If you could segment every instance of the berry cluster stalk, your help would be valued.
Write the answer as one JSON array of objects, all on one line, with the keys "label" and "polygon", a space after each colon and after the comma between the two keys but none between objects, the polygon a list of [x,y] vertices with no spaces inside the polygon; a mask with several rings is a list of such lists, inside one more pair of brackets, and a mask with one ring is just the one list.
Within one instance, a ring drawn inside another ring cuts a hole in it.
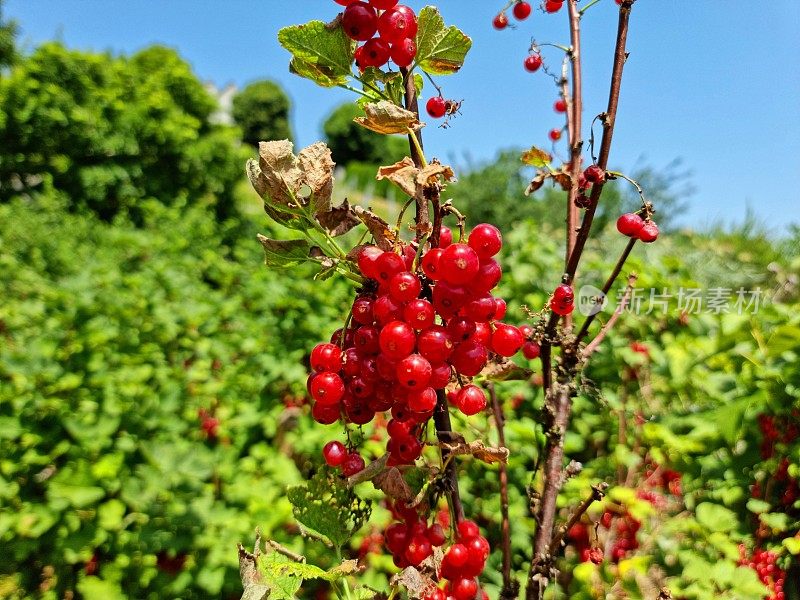
[{"label": "berry cluster stalk", "polygon": [[[576,393],[575,380],[582,357],[579,345],[589,326],[582,328],[578,336],[571,335],[571,323],[566,321],[565,336],[556,335],[560,317],[553,312],[548,322],[541,347],[545,401],[546,444],[544,450],[543,488],[538,503],[536,518],[538,525],[534,538],[533,551],[526,592],[526,600],[540,600],[554,575],[554,563],[559,550],[560,542],[554,545],[557,535],[555,524],[557,498],[563,484],[564,436],[569,422],[573,397]],[[567,247],[565,272],[562,279],[563,283],[572,284],[591,228],[594,216],[603,187],[602,181],[592,186],[590,201],[580,225],[576,233],[577,215],[574,201],[578,194],[582,145],[581,133],[582,99],[580,61],[580,11],[575,0],[567,0],[571,39],[570,59],[572,74],[572,93],[568,100],[568,127],[571,156],[570,170],[572,175],[567,218]],[[617,112],[623,68],[627,57],[626,46],[629,18],[634,0],[621,0],[608,107],[602,118],[603,132],[597,166],[606,171]],[[610,289],[630,251],[629,247],[605,286]],[[560,361],[554,370],[552,359],[553,345],[561,345]]]}]

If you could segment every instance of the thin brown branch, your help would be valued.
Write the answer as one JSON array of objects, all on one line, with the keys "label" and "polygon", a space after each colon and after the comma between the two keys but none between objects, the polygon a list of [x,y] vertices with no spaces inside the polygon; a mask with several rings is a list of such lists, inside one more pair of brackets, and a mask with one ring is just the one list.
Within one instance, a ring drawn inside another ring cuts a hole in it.
[{"label": "thin brown branch", "polygon": [[568,531],[577,523],[590,507],[592,503],[602,500],[609,486],[606,482],[602,482],[592,486],[592,494],[583,501],[575,510],[566,523],[560,526],[554,536],[549,549],[551,555],[556,554],[560,549],[561,542]]},{"label": "thin brown branch", "polygon": [[[401,68],[400,71],[404,79],[405,85],[404,104],[406,109],[414,113],[419,117],[418,101],[414,79],[406,68]],[[416,199],[416,216],[415,220],[416,228],[416,238],[418,241],[426,230],[430,221],[428,203],[428,199],[418,195]],[[424,158],[417,149],[417,144],[420,149],[424,149],[421,131],[408,134],[411,157],[414,163],[417,168],[422,168],[424,162]],[[416,144],[412,138],[412,135],[416,137]]]},{"label": "thin brown branch", "polygon": [[[454,524],[464,519],[464,513],[460,497],[456,465],[456,460],[448,460],[449,453],[446,448],[442,446],[441,451],[442,462],[444,466],[443,479],[450,509]],[[447,399],[444,390],[437,390],[437,403],[433,415],[437,436],[440,443],[445,445],[454,441]]]},{"label": "thin brown branch", "polygon": [[[602,289],[603,298],[607,297],[610,290],[620,273],[632,250],[636,242],[636,238],[631,238],[622,253],[605,283]],[[598,311],[588,316],[582,326],[575,338],[574,344],[577,346],[586,335],[590,326],[600,311]]]},{"label": "thin brown branch", "polygon": [[[512,600],[518,598],[519,584],[511,575],[511,538],[508,491],[508,477],[506,464],[502,462],[499,465],[499,477],[501,506],[502,574],[503,585],[500,596],[500,600]],[[496,393],[494,382],[488,382],[486,386],[489,392],[494,418],[498,433],[498,442],[500,447],[506,447],[504,431],[505,420],[502,409]]]},{"label": "thin brown branch", "polygon": [[628,283],[622,298],[617,308],[598,334],[583,350],[581,354],[584,359],[588,358],[599,346],[626,308],[637,279],[637,275],[633,273],[628,276]]},{"label": "thin brown branch", "polygon": [[268,540],[267,544],[277,552],[296,562],[304,563],[306,562],[306,558],[300,554],[296,553],[277,542],[273,540]]}]

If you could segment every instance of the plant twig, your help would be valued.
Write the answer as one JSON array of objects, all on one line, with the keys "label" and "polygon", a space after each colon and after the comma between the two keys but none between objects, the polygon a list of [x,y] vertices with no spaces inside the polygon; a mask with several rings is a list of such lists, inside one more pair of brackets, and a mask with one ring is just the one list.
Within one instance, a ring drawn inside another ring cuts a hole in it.
[{"label": "plant twig", "polygon": [[609,486],[606,482],[602,482],[592,486],[592,494],[583,501],[576,509],[564,525],[559,527],[552,540],[549,551],[551,555],[557,553],[560,549],[560,545],[565,535],[581,518],[594,502],[602,500]]},{"label": "plant twig", "polygon": [[619,318],[626,308],[631,295],[632,291],[637,279],[637,275],[633,273],[628,276],[628,284],[621,300],[617,308],[608,321],[602,328],[596,337],[582,350],[581,354],[584,359],[589,357],[595,351]]},{"label": "plant twig", "polygon": [[[464,519],[464,513],[460,498],[456,466],[456,460],[448,460],[449,454],[446,448],[441,447],[441,453],[443,464],[443,472],[442,476],[445,486],[445,492],[448,498],[452,519],[454,525]],[[452,436],[452,428],[445,390],[437,390],[437,403],[433,415],[438,441],[445,444],[453,441]]]},{"label": "plant twig", "polygon": [[[518,598],[519,583],[511,577],[511,535],[509,511],[508,482],[507,465],[503,462],[499,463],[499,475],[501,510],[502,570],[503,585],[500,596],[500,600],[512,600]],[[496,393],[494,383],[490,381],[486,385],[490,396],[494,418],[498,433],[498,442],[500,447],[506,447],[504,431],[505,420],[502,409]]]},{"label": "plant twig", "polygon": [[267,540],[267,544],[271,547],[277,552],[287,557],[296,562],[304,563],[306,562],[306,558],[300,554],[296,553],[277,542],[273,540]]}]

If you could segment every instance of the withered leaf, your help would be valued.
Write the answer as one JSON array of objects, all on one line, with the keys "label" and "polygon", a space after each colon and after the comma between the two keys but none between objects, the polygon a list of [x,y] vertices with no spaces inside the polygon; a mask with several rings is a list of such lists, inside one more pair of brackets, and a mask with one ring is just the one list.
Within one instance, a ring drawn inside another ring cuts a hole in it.
[{"label": "withered leaf", "polygon": [[533,145],[531,148],[523,152],[521,156],[521,159],[523,163],[539,168],[546,167],[552,160],[552,156],[547,152]]},{"label": "withered leaf", "polygon": [[413,567],[407,567],[402,571],[394,575],[390,581],[390,585],[395,586],[401,586],[408,590],[410,598],[423,598],[435,591],[436,584],[430,576]]},{"label": "withered leaf", "polygon": [[383,100],[376,103],[368,103],[363,106],[365,113],[365,117],[355,117],[354,122],[366,128],[381,134],[401,134],[408,133],[409,128],[415,131],[423,126],[414,113],[387,101]]},{"label": "withered leaf", "polygon": [[411,500],[414,496],[410,487],[396,467],[392,467],[373,478],[373,485],[378,489],[382,490],[388,497],[405,501]]},{"label": "withered leaf", "polygon": [[360,483],[371,480],[378,476],[386,471],[386,464],[390,455],[386,454],[366,465],[366,467],[359,472],[347,478],[347,483],[348,487],[352,487]]},{"label": "withered leaf", "polygon": [[371,211],[358,206],[353,208],[355,213],[367,227],[374,238],[377,246],[385,251],[391,250],[397,238],[396,234],[389,226],[387,222]]},{"label": "withered leaf", "polygon": [[398,186],[405,194],[412,197],[416,196],[417,190],[417,176],[419,171],[414,164],[411,158],[406,157],[392,165],[384,166],[379,167],[376,177],[377,181],[386,179]]},{"label": "withered leaf", "polygon": [[332,207],[327,212],[317,213],[316,218],[322,227],[326,229],[331,236],[335,237],[343,235],[362,222],[346,199],[337,207]]},{"label": "withered leaf", "polygon": [[539,171],[536,175],[531,181],[524,192],[526,196],[527,196],[535,192],[543,186],[545,181],[550,177],[549,173],[543,171]]},{"label": "withered leaf", "polygon": [[331,157],[331,151],[323,142],[318,142],[301,150],[298,156],[299,165],[304,177],[304,183],[311,188],[312,196],[312,205],[314,214],[327,212],[330,208],[330,200],[333,189],[333,172],[335,165]]},{"label": "withered leaf", "polygon": [[440,445],[453,455],[471,455],[475,458],[489,464],[497,462],[506,463],[509,455],[509,450],[504,447],[496,448],[486,446],[480,439],[469,443],[440,443]]},{"label": "withered leaf", "polygon": [[434,159],[425,167],[421,170],[417,176],[417,183],[423,186],[431,185],[439,183],[439,179],[440,177],[449,182],[454,179],[454,173],[451,167],[447,165],[442,165],[438,160]]},{"label": "withered leaf", "polygon": [[503,360],[488,363],[486,367],[481,371],[481,375],[490,380],[497,381],[517,380],[518,381],[529,379],[533,372],[531,370],[520,367],[510,360]]},{"label": "withered leaf", "polygon": [[553,172],[551,176],[557,184],[559,184],[564,191],[569,191],[571,187],[572,183],[572,178],[570,174],[562,169],[558,171]]}]

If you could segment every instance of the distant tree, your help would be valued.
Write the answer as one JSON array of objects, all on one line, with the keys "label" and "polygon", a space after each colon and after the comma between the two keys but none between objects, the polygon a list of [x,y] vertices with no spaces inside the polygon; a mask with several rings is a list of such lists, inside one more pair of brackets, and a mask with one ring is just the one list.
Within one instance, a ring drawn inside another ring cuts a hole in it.
[{"label": "distant tree", "polygon": [[235,128],[211,124],[209,118],[217,106],[188,65],[175,51],[161,47],[150,47],[128,58],[70,50],[57,43],[47,43],[16,63],[8,76],[0,80],[0,202],[22,193],[29,194],[50,187],[67,195],[71,209],[89,209],[107,220],[122,212],[136,218],[138,202],[151,197],[165,204],[205,202],[213,206],[221,219],[233,208],[233,188],[241,176],[240,155]]},{"label": "distant tree", "polygon": [[289,98],[281,87],[277,83],[267,80],[262,80],[250,84],[233,97],[232,117],[242,130],[242,141],[255,147],[261,141],[288,139],[292,139],[289,117],[291,105]]},{"label": "distant tree", "polygon": [[347,103],[338,107],[328,116],[323,125],[323,129],[327,143],[332,152],[333,158],[338,164],[346,165],[352,162],[358,162],[374,164],[390,164],[408,154],[408,146],[404,137],[381,135],[368,130],[354,123],[352,118],[363,115],[363,111],[354,103]]},{"label": "distant tree", "polygon": [[15,44],[15,39],[17,31],[16,24],[12,21],[5,21],[3,18],[3,0],[0,0],[0,69],[13,64],[16,55]]}]

